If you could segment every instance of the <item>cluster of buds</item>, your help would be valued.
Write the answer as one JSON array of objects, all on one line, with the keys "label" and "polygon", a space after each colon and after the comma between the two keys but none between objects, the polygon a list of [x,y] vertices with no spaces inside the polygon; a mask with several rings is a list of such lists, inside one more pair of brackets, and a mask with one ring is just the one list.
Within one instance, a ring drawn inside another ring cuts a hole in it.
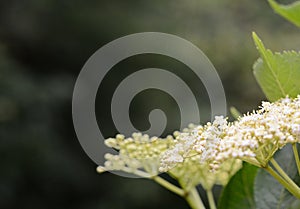
[{"label": "cluster of buds", "polygon": [[157,175],[159,174],[160,158],[161,154],[168,150],[174,142],[173,136],[169,136],[166,138],[150,137],[146,134],[137,133],[133,133],[131,137],[127,138],[123,135],[119,134],[114,138],[109,138],[105,140],[105,145],[119,151],[116,155],[108,153],[104,156],[106,160],[104,167],[98,167],[98,171],[112,171],[116,170],[136,174],[142,174],[141,171],[145,174],[143,177],[149,177]]}]

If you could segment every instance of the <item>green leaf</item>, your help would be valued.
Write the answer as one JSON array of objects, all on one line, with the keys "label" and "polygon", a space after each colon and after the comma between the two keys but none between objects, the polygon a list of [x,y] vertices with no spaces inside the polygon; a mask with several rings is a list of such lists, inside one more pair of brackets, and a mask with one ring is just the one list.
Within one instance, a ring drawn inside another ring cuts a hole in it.
[{"label": "green leaf", "polygon": [[[277,181],[268,173],[264,170],[260,169],[257,174],[255,181],[254,187],[255,201],[257,209],[264,209],[277,208],[275,209],[299,208],[299,200],[293,196]],[[293,154],[292,147],[287,145],[275,155],[275,158],[282,168],[295,182],[299,184],[300,180],[297,169]]]},{"label": "green leaf", "polygon": [[297,26],[300,27],[300,1],[297,1],[291,4],[287,5],[282,5],[277,3],[276,1],[272,0],[268,0],[269,2],[269,3],[274,10],[274,11],[288,20],[293,23]]},{"label": "green leaf", "polygon": [[298,200],[294,202],[288,209],[299,209],[300,207],[300,200]]},{"label": "green leaf", "polygon": [[257,208],[255,206],[253,190],[254,181],[258,168],[252,165],[245,163],[244,162],[243,167],[243,168],[236,173],[231,179],[227,185],[224,189],[219,200],[218,207],[218,209],[253,209]]},{"label": "green leaf", "polygon": [[253,31],[253,38],[259,52],[261,56],[256,62],[253,67],[254,71],[254,75],[256,79],[266,96],[270,101],[275,101],[288,95],[291,97],[296,97],[300,92],[300,54],[294,51],[285,51],[281,54],[282,53],[274,53],[268,49],[265,48],[262,42]]}]

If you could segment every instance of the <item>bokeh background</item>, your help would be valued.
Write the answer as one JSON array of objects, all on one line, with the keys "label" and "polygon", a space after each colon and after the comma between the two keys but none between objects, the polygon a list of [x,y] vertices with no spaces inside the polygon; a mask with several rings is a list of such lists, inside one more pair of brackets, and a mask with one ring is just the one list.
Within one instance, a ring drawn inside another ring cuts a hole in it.
[{"label": "bokeh background", "polygon": [[[95,170],[96,166],[83,151],[76,137],[72,122],[71,105],[72,93],[76,78],[85,62],[97,49],[116,38],[136,32],[155,31],[174,34],[190,41],[203,50],[215,66],[222,80],[226,94],[228,107],[235,106],[243,113],[257,107],[261,100],[265,99],[252,74],[252,66],[258,55],[251,38],[251,32],[256,31],[268,48],[278,52],[284,49],[300,50],[300,31],[295,27],[274,13],[265,0],[174,0],[170,1],[112,0],[108,1],[94,0],[46,0],[42,1],[36,0],[1,0],[0,5],[0,208],[11,209],[53,209],[57,208],[92,209],[189,208],[184,201],[149,180],[124,178],[108,173],[98,175]],[[144,67],[156,67],[172,69],[179,73],[186,69],[175,61],[164,57],[147,55],[125,60],[114,67],[100,86],[96,103],[97,119],[106,138],[117,133],[110,116],[110,99],[118,83],[130,73]],[[169,121],[165,135],[178,128],[179,112],[172,98],[162,92],[151,90],[140,93],[132,102],[131,111],[132,121],[141,130],[148,127],[147,114],[151,108],[161,106],[166,112]],[[203,87],[194,91],[198,96],[201,118],[204,122],[209,119],[209,101]],[[192,76],[187,78],[191,86],[202,86]],[[159,99],[153,101],[153,94]],[[279,1],[285,3],[291,1]]]}]

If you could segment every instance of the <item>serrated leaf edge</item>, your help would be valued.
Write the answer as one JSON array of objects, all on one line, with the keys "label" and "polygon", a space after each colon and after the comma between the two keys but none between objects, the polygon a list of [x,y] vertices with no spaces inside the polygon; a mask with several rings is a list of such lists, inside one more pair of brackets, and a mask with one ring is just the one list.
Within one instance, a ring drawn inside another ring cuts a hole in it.
[{"label": "serrated leaf edge", "polygon": [[[280,82],[277,77],[275,72],[273,71],[272,62],[271,64],[268,58],[267,53],[270,53],[272,55],[272,59],[274,55],[272,51],[268,49],[266,49],[263,43],[260,38],[259,38],[255,32],[252,33],[253,39],[258,50],[262,57],[262,60],[266,63],[280,90],[283,97],[287,95],[284,90]],[[257,64],[257,63],[258,62],[254,63]]]}]

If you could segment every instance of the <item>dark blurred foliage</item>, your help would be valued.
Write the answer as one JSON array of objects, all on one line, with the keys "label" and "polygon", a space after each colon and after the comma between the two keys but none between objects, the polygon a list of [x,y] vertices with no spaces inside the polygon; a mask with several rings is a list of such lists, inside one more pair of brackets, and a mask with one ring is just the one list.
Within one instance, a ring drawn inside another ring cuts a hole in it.
[{"label": "dark blurred foliage", "polygon": [[[264,97],[252,75],[252,65],[258,55],[251,39],[251,31],[255,30],[268,47],[276,51],[287,49],[300,50],[299,30],[278,16],[274,14],[265,1],[236,0],[220,1],[205,0],[141,1],[136,0],[118,1],[80,0],[46,1],[32,0],[25,1],[17,0],[4,1],[0,2],[0,157],[0,208],[28,208],[32,209],[55,208],[102,208],[106,209],[161,208],[188,208],[184,201],[150,181],[141,179],[127,179],[107,173],[99,176],[95,171],[96,165],[89,159],[80,146],[72,126],[71,103],[72,92],[77,76],[85,62],[98,48],[119,37],[136,32],[155,31],[175,34],[192,42],[205,52],[215,66],[222,80],[226,92],[228,107],[233,105],[243,112],[254,109]],[[151,56],[124,61],[114,68],[106,77],[97,97],[97,112],[99,123],[104,125],[102,130],[106,137],[116,134],[109,113],[109,102],[115,87],[125,77],[124,72],[129,74],[135,69],[142,67],[162,67],[182,71],[183,67],[161,57]],[[149,101],[155,93],[159,94],[162,107],[167,113],[169,121],[178,121],[178,110],[174,101],[162,92],[145,91],[134,99],[131,113],[133,122],[140,128],[147,128],[147,112],[156,106]],[[207,120],[210,115],[205,115],[209,101],[204,89],[197,91],[202,105],[203,121]],[[170,131],[178,128],[178,123],[174,122],[166,128]],[[195,86],[198,81],[191,76],[186,78]]]}]

